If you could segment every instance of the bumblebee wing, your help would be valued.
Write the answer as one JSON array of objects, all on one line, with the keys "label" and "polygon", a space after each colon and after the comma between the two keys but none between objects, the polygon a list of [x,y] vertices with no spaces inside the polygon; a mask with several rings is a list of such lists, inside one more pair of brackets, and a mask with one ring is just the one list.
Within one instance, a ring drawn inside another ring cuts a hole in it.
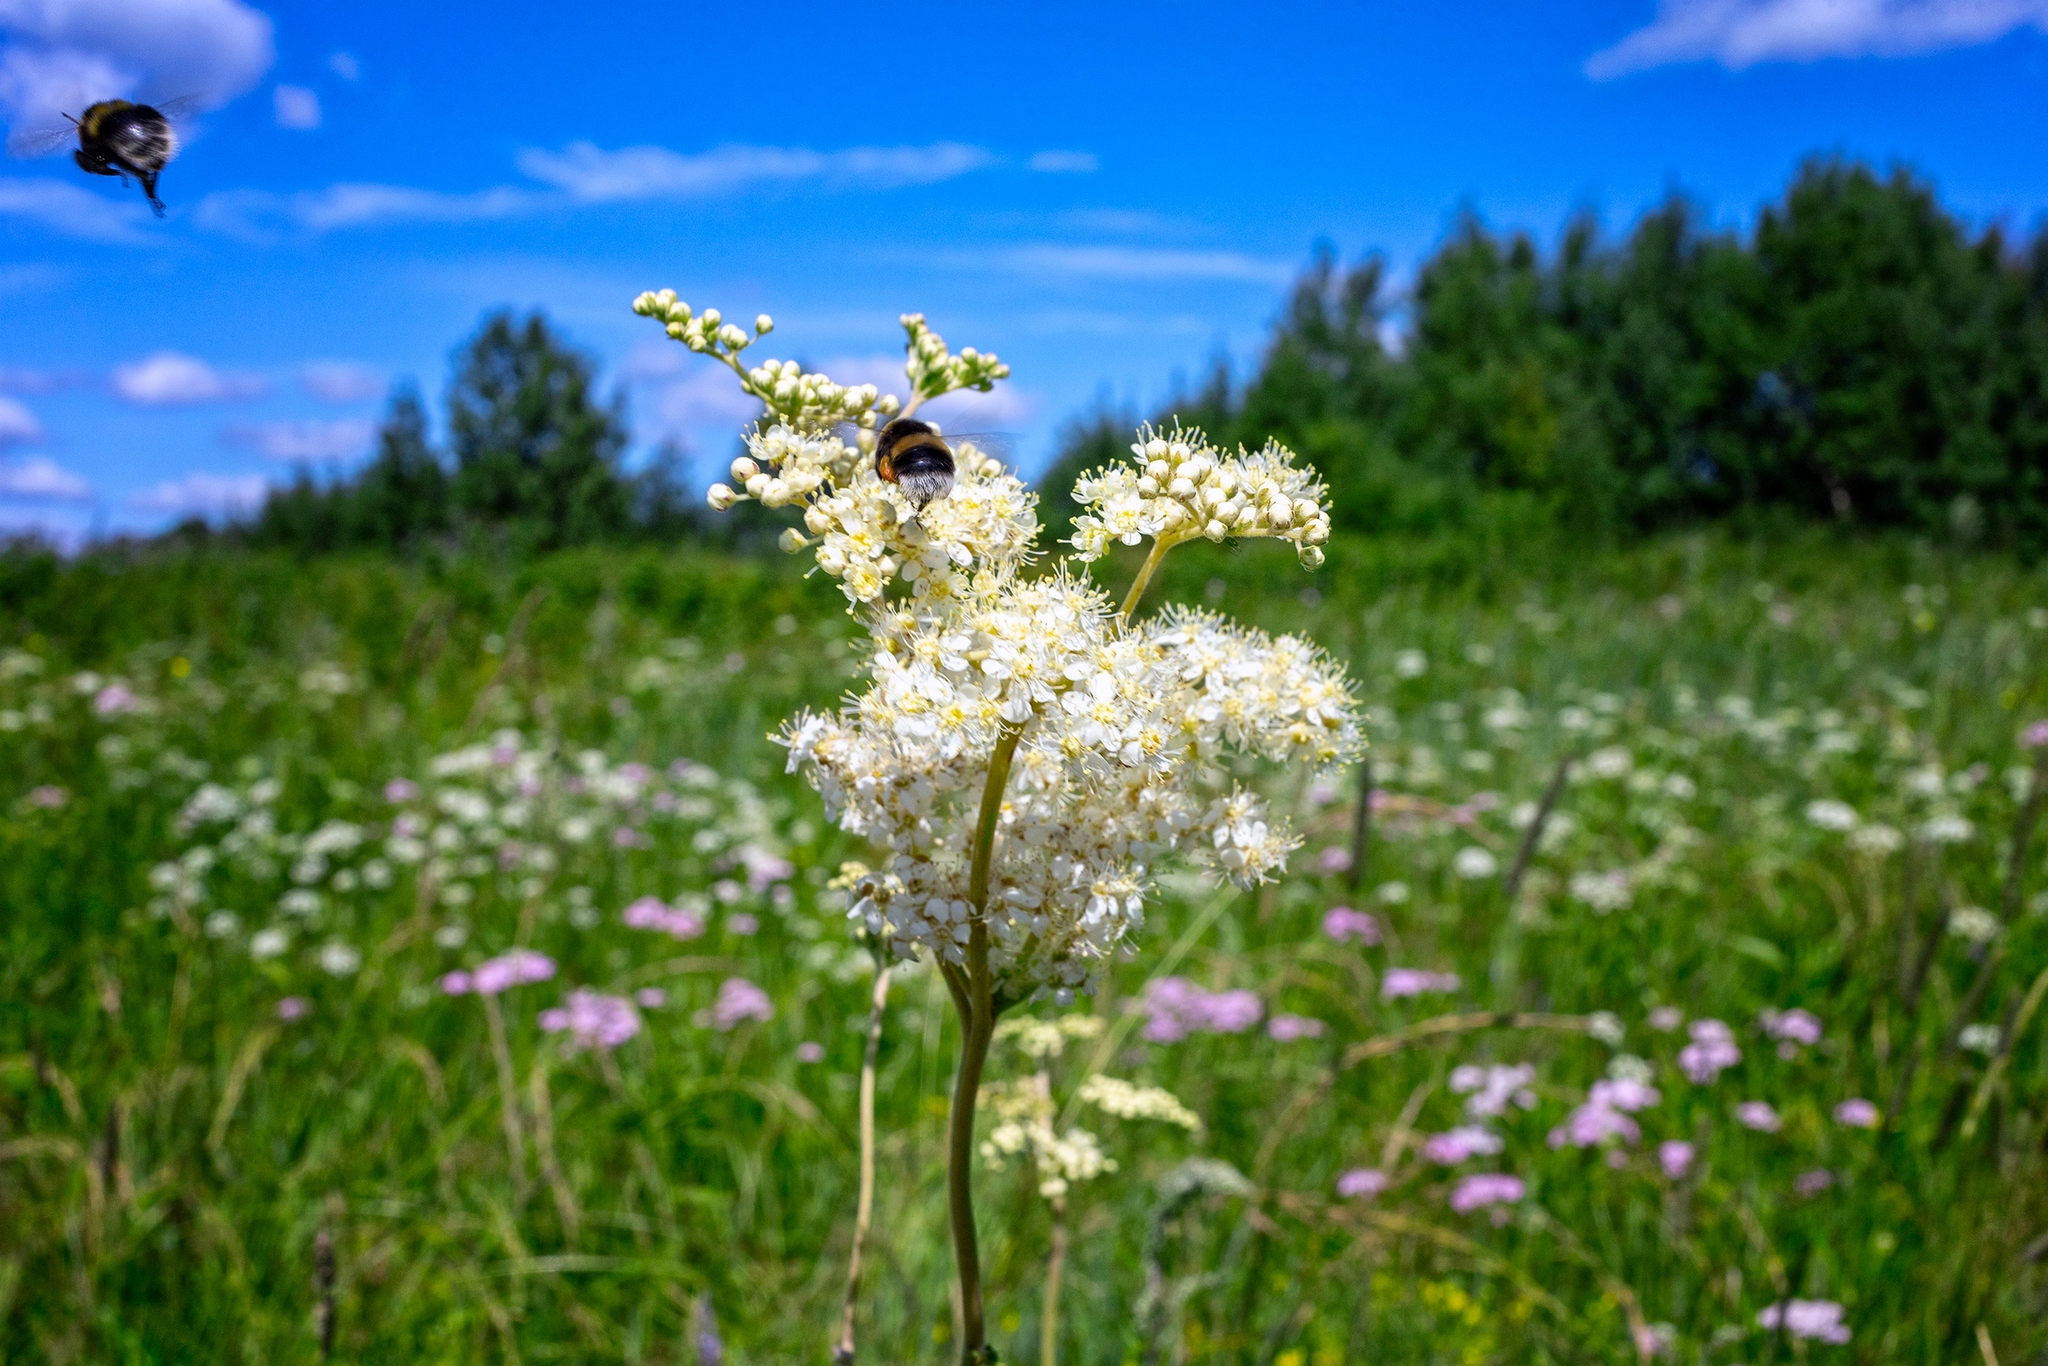
[{"label": "bumblebee wing", "polygon": [[1005,465],[1014,465],[1017,451],[1017,437],[1015,433],[1005,432],[966,431],[958,432],[944,431],[943,438],[956,452],[963,447],[971,447],[979,451],[984,457],[993,458]]},{"label": "bumblebee wing", "polygon": [[197,94],[186,94],[173,99],[157,102],[152,106],[168,120],[175,124],[188,124],[201,112],[201,97]]},{"label": "bumblebee wing", "polygon": [[46,125],[12,132],[7,141],[7,150],[10,156],[24,159],[44,156],[58,150],[68,143],[75,143],[78,137],[76,127],[68,124]]}]

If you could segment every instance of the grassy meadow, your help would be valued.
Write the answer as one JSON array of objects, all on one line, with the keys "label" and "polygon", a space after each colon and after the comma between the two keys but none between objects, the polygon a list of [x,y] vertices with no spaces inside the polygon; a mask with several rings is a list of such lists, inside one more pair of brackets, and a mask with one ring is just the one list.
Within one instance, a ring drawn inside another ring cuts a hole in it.
[{"label": "grassy meadow", "polygon": [[[1016,1013],[1086,1021],[999,1040],[991,1075],[1010,1086],[1042,1074],[1060,1126],[1086,1129],[1107,1161],[1069,1190],[1057,1358],[1068,1363],[2027,1363],[2048,1359],[2048,906],[2030,724],[2048,712],[2048,576],[2002,557],[1807,531],[1761,540],[1679,533],[1623,549],[1338,541],[1313,577],[1271,547],[1181,550],[1152,598],[1215,603],[1266,629],[1305,631],[1347,660],[1372,718],[1373,790],[1363,864],[1354,866],[1356,771],[1274,793],[1308,836],[1288,879],[1244,895],[1167,868],[1141,945],[1098,1000]],[[874,969],[829,882],[864,851],[834,830],[766,734],[796,706],[829,704],[851,681],[860,635],[832,584],[781,562],[683,550],[569,552],[519,565],[160,551],[79,560],[0,558],[0,1359],[10,1362],[825,1362],[836,1335],[855,1205],[856,1099]],[[879,1044],[878,1191],[858,1320],[861,1361],[954,1360],[942,1150],[956,1026],[936,973],[898,967]],[[977,1173],[992,1336],[1008,1361],[1040,1361],[1052,1204],[1016,1161]],[[1096,1075],[1168,1089],[1199,1123],[1116,1116]]]}]

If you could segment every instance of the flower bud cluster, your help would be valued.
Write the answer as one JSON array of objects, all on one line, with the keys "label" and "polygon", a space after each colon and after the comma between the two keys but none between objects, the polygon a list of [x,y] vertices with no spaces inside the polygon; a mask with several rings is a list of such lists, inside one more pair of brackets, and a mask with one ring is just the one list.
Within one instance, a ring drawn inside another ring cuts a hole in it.
[{"label": "flower bud cluster", "polygon": [[1054,1127],[1055,1110],[1047,1076],[1041,1073],[1010,1083],[988,1083],[981,1088],[980,1100],[989,1107],[995,1122],[980,1148],[983,1159],[991,1171],[1003,1171],[1010,1160],[1032,1161],[1040,1178],[1039,1193],[1048,1200],[1065,1196],[1073,1185],[1116,1170],[1118,1163],[1103,1152],[1095,1135],[1077,1127],[1060,1134]]},{"label": "flower bud cluster", "polygon": [[720,310],[708,308],[697,314],[670,289],[640,294],[633,302],[633,311],[664,323],[667,335],[697,353],[711,356],[736,371],[744,391],[760,400],[771,414],[790,422],[820,428],[844,421],[871,430],[879,419],[899,410],[899,400],[870,384],[840,386],[821,373],[805,373],[797,362],[769,360],[752,368],[741,363],[740,354],[773,329],[773,320],[766,314],[757,315],[751,331],[723,320]]},{"label": "flower bud cluster", "polygon": [[1326,489],[1312,470],[1295,464],[1292,452],[1271,441],[1259,452],[1226,453],[1210,445],[1198,428],[1160,432],[1147,425],[1131,448],[1135,461],[1116,463],[1084,475],[1075,484],[1074,497],[1084,510],[1076,519],[1072,544],[1083,561],[1100,558],[1112,540],[1134,546],[1149,537],[1168,545],[1200,536],[1217,542],[1230,538],[1274,537],[1293,541],[1304,567],[1318,567],[1331,530]]},{"label": "flower bud cluster", "polygon": [[968,347],[955,354],[950,352],[943,338],[930,329],[923,313],[903,314],[900,321],[907,335],[907,373],[913,393],[926,400],[951,392],[970,389],[989,393],[996,381],[1008,378],[1011,369],[996,356]]}]

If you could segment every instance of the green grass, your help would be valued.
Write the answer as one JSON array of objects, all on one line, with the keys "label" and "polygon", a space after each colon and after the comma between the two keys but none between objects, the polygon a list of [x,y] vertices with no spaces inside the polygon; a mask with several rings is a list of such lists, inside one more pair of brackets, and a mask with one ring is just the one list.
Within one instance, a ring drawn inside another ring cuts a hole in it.
[{"label": "green grass", "polygon": [[[1669,1327],[1673,1361],[1975,1362],[1982,1332],[2006,1366],[2048,1353],[2048,1050],[2038,1013],[1994,1078],[1985,1052],[1943,1047],[1959,1024],[2003,1022],[2048,963],[2037,839],[1984,997],[1961,1016],[1983,951],[1939,927],[1959,907],[2000,910],[2026,771],[2017,735],[2047,704],[2048,576],[1999,559],[1806,533],[1766,542],[1677,536],[1622,550],[1339,543],[1313,579],[1259,547],[1179,551],[1154,592],[1314,636],[1354,665],[1387,794],[1358,892],[1319,858],[1349,843],[1355,778],[1274,793],[1310,835],[1288,881],[1239,897],[1169,873],[1143,942],[1099,1003],[1115,1047],[1073,1046],[1050,1067],[1063,1102],[1089,1067],[1170,1089],[1204,1120],[1198,1133],[1076,1110],[1119,1168],[1075,1189],[1060,1338],[1064,1362],[1636,1362],[1630,1320]],[[517,567],[205,555],[1,563],[0,750],[0,1355],[16,1361],[315,1361],[315,1238],[334,1244],[337,1361],[695,1361],[709,1309],[731,1362],[823,1361],[835,1330],[853,1211],[855,1095],[869,984],[826,879],[861,850],[836,834],[764,736],[792,708],[828,703],[851,682],[857,630],[830,584],[778,564],[680,552],[574,553]],[[864,1361],[951,1360],[942,1149],[955,1026],[940,982],[912,972],[892,991],[879,1071],[880,1186],[860,1323]],[[392,820],[468,780],[431,775],[432,759],[510,728],[536,759],[529,825],[471,826],[427,889],[401,860],[380,888],[362,870],[389,851]],[[1006,1360],[1035,1360],[1050,1216],[1016,1167],[978,1178],[991,1317]],[[1258,1029],[1147,1045],[1129,1008],[1178,944],[1177,975],[1325,1023],[1324,1036],[1280,1044]],[[1466,1122],[1448,1075],[1462,1063],[1532,1064],[1536,1107],[1489,1120],[1505,1151],[1446,1169],[1418,1156],[1420,1139]],[[1620,1052],[1648,1060],[1662,1100],[1635,1114],[1642,1140],[1589,1151],[1545,1141]],[[795,865],[784,891],[709,902],[707,933],[684,943],[619,922],[635,897],[705,898],[748,842]],[[669,993],[612,1052],[567,1049],[536,1020],[578,986]],[[1453,866],[1468,846],[1514,862],[1517,807],[1538,798],[1567,752],[1579,760],[1518,900]],[[482,999],[441,994],[438,978],[517,944],[547,952],[560,973],[501,995],[502,1058]],[[1824,797],[1911,835],[1945,812],[1971,822],[1970,839],[1869,856],[1804,814]],[[1744,1060],[1705,1086],[1674,1064],[1686,1037],[1646,1023],[1663,1006],[1728,1022]],[[574,790],[580,751],[656,770],[646,790],[698,801],[673,813]],[[1757,1328],[1757,1312],[1787,1295],[1844,1304],[1850,1343],[1799,1342]],[[1227,1160],[1254,1192],[1193,1199],[1155,1227],[1161,1182],[1193,1155]],[[281,909],[307,836],[334,820],[360,827],[364,844],[324,856],[313,912]],[[1462,1174],[1514,1172],[1529,1191],[1500,1221],[1446,1207]],[[723,1031],[697,1019],[729,976],[765,987],[776,1013]],[[274,813],[272,830],[179,818],[205,783]],[[1823,1021],[1823,1041],[1781,1060],[1757,1019],[1798,1006]],[[1389,965],[1457,973],[1457,991],[1388,1002],[1378,988]],[[1569,1017],[1565,1027],[1402,1029],[1483,1009]],[[1875,1132],[1835,1122],[1841,1099],[1889,1104],[1918,1048],[1896,1124]],[[1319,926],[1337,903],[1372,911],[1387,943],[1335,944]],[[1393,1154],[1394,1185],[1374,1200],[1337,1198],[1336,1178]],[[1573,891],[1573,876],[1624,873],[1629,904],[1602,912]],[[1661,1174],[1657,1143],[1698,1145],[1686,1178]],[[1772,1103],[1777,1133],[1742,1128],[1737,1102]],[[1462,829],[1440,813],[1485,791],[1500,797]],[[102,716],[94,700],[117,680],[141,705]],[[1618,1047],[1577,1027],[1597,1010],[1619,1017]],[[582,811],[613,812],[579,843],[560,824]],[[1909,1011],[1900,980],[1926,954],[1925,988]],[[253,936],[275,925],[290,947],[258,959]],[[408,806],[382,792],[402,776],[427,789]],[[657,776],[685,756],[721,778]],[[326,945],[357,951],[348,972],[321,966]],[[152,872],[204,846],[215,865]],[[547,855],[501,868],[506,840]],[[996,1077],[1032,1066],[999,1049]]]}]

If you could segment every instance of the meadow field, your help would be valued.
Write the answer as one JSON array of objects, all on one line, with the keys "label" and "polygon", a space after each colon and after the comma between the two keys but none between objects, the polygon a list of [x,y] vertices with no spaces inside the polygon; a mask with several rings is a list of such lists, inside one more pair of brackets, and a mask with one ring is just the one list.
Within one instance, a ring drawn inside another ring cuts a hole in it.
[{"label": "meadow field", "polygon": [[[1070,1363],[2024,1363],[2048,1360],[2048,887],[2035,830],[2048,745],[2048,575],[2007,558],[1898,537],[1708,531],[1619,547],[1336,539],[1313,576],[1282,555],[1195,545],[1168,564],[1154,593],[1310,635],[1348,662],[1371,723],[1370,800],[1360,846],[1356,767],[1271,792],[1308,835],[1283,880],[1244,894],[1169,867],[1138,947],[1097,999],[1014,1010],[993,1054],[978,1189],[992,1340],[1008,1361],[1049,1361],[1042,1314],[1059,1215],[1058,1359]],[[835,830],[768,733],[799,705],[829,705],[849,683],[862,636],[832,584],[787,562],[680,548],[418,561],[197,550],[0,558],[0,1360],[823,1363],[837,1335],[855,1205],[857,1098],[876,965],[849,933],[839,869],[869,852]],[[957,1360],[942,1151],[958,1029],[937,973],[899,965],[889,983],[877,1069],[878,1188],[857,1326],[863,1362]],[[1064,1145],[1057,1173],[1018,1156],[1033,1124]]]}]

